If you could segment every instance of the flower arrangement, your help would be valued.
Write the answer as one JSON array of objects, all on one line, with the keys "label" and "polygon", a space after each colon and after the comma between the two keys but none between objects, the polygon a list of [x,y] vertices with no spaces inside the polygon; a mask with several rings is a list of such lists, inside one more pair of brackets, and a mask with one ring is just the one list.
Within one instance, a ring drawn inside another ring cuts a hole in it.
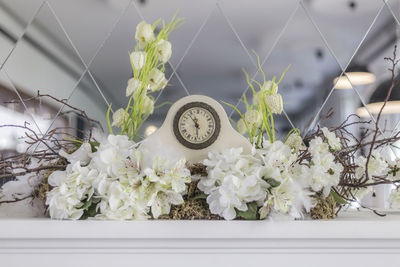
[{"label": "flower arrangement", "polygon": [[[109,119],[108,122],[110,133],[112,133],[112,126],[119,127],[121,130],[120,134],[124,134],[128,135],[130,139],[138,140],[140,125],[154,112],[154,99],[151,95],[151,93],[164,89],[168,83],[164,73],[166,64],[172,55],[172,44],[167,40],[170,33],[181,26],[183,19],[176,19],[176,13],[168,24],[162,21],[162,28],[155,37],[154,31],[161,21],[159,20],[151,25],[143,21],[137,25],[135,37],[136,41],[136,45],[133,52],[129,54],[133,72],[133,77],[127,81],[126,96],[130,98],[126,109],[118,109],[112,116],[113,121],[111,126]],[[111,108],[111,104],[107,114],[108,119]]]},{"label": "flower arrangement", "polygon": [[[360,140],[348,132],[347,127],[369,123],[361,121],[349,122],[349,118],[336,128],[317,127],[311,134],[302,137],[298,129],[291,130],[284,140],[277,140],[274,125],[274,116],[283,112],[283,101],[278,89],[287,68],[278,81],[275,77],[268,81],[258,58],[258,67],[264,79],[261,83],[252,79],[244,72],[253,94],[251,103],[243,96],[246,110],[243,114],[234,106],[240,117],[236,124],[237,130],[248,138],[254,146],[250,154],[244,154],[242,148],[233,147],[223,151],[212,151],[202,163],[190,163],[183,158],[173,163],[167,158],[156,158],[151,167],[142,168],[139,135],[140,126],[154,110],[154,100],[151,93],[164,89],[168,82],[164,74],[165,66],[172,54],[168,35],[183,23],[175,15],[169,23],[158,21],[151,25],[143,21],[137,25],[135,37],[136,43],[135,50],[129,54],[134,76],[128,81],[126,92],[129,102],[125,109],[118,109],[110,119],[111,105],[108,110],[107,117],[110,135],[98,134],[92,126],[100,123],[89,118],[85,112],[51,96],[38,94],[38,98],[49,97],[69,107],[89,122],[89,130],[83,139],[57,128],[41,136],[27,125],[4,125],[0,127],[17,127],[25,129],[30,146],[25,154],[2,159],[0,165],[3,172],[0,178],[16,178],[4,184],[0,190],[0,204],[17,202],[34,197],[42,200],[50,217],[54,219],[87,219],[130,220],[163,219],[233,219],[256,220],[278,215],[299,219],[311,218],[315,219],[332,218],[343,207],[359,201],[374,185],[385,184],[400,185],[400,161],[383,156],[380,149],[390,146],[400,139],[400,132],[389,138],[380,136],[378,125],[382,111],[396,82],[394,73],[397,63],[395,47],[393,58],[385,59],[391,62],[392,84],[388,91],[388,96],[375,123],[375,129],[369,129]],[[390,198],[393,208],[400,208],[400,191],[394,189]],[[156,36],[154,30],[161,23],[162,27]],[[119,134],[114,134],[112,126],[120,129]]]}]

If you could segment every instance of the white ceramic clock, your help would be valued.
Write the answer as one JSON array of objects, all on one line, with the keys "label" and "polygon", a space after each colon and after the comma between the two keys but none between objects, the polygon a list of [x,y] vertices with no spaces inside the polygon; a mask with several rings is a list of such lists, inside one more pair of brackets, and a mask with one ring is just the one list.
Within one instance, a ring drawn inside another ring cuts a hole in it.
[{"label": "white ceramic clock", "polygon": [[139,149],[142,153],[142,167],[149,167],[156,157],[162,158],[166,158],[172,161],[176,161],[183,157],[193,163],[200,162],[205,159],[210,151],[214,150],[220,152],[229,148],[238,147],[242,147],[244,153],[251,153],[251,145],[249,141],[235,130],[231,126],[228,116],[222,106],[216,101],[209,97],[201,95],[193,95],[182,98],[172,105],[162,126],[154,133],[141,142]]}]

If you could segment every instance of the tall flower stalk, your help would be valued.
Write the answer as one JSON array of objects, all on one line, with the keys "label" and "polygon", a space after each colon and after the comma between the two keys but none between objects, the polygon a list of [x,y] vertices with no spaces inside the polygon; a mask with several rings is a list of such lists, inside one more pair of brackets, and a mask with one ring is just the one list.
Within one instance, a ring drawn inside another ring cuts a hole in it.
[{"label": "tall flower stalk", "polygon": [[[143,21],[137,25],[135,34],[136,44],[133,52],[129,53],[130,60],[133,72],[133,77],[127,81],[126,96],[129,97],[128,105],[125,109],[121,108],[115,112],[112,117],[112,124],[109,119],[110,107],[107,113],[107,117],[110,133],[112,133],[112,126],[117,127],[121,129],[120,134],[126,134],[132,140],[138,141],[140,137],[139,134],[140,128],[143,123],[153,112],[155,108],[154,105],[155,100],[151,93],[162,90],[167,86],[168,82],[165,76],[165,65],[171,57],[172,51],[172,44],[167,40],[170,33],[181,26],[183,19],[177,19],[175,14],[169,23],[159,20],[151,25]],[[162,22],[162,28],[156,36],[154,32],[156,28]]]},{"label": "tall flower stalk", "polygon": [[[278,92],[278,86],[290,66],[287,67],[277,82],[275,75],[271,80],[267,80],[261,65],[259,56],[254,52],[257,56],[258,68],[263,77],[262,84],[254,79],[250,78],[246,70],[243,70],[246,77],[246,80],[253,93],[253,103],[250,104],[245,94],[243,96],[243,101],[246,106],[246,111],[244,114],[239,111],[238,108],[228,103],[224,103],[235,109],[236,112],[240,115],[241,119],[236,124],[238,131],[243,135],[248,134],[250,142],[258,148],[262,148],[263,136],[266,134],[270,143],[276,142],[276,138],[274,122],[274,115],[283,113],[283,102],[282,97]],[[293,133],[299,134],[299,129],[293,129],[288,135],[285,140]]]}]

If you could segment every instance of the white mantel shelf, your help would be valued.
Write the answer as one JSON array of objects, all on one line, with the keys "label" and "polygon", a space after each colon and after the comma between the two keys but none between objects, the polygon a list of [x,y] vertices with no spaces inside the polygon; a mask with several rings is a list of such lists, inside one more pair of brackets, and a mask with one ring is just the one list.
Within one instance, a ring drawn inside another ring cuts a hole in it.
[{"label": "white mantel shelf", "polygon": [[[209,266],[214,263],[218,266],[256,266],[256,262],[264,262],[266,266],[273,263],[283,266],[325,266],[350,266],[376,266],[385,262],[385,266],[400,266],[400,215],[390,214],[384,218],[365,212],[345,213],[338,219],[330,221],[160,221],[57,221],[46,219],[0,219],[0,266],[23,266],[27,263],[31,266],[82,266],[86,265],[109,266],[185,266]],[[49,265],[38,259],[49,259]],[[129,262],[136,263],[132,265],[124,265]],[[349,265],[353,260],[355,265]]]}]

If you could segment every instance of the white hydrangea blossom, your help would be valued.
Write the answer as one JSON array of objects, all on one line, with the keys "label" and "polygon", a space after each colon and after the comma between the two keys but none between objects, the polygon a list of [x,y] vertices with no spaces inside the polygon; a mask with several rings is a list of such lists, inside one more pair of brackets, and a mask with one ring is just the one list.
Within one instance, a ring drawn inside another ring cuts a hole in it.
[{"label": "white hydrangea blossom", "polygon": [[217,214],[223,217],[227,220],[233,220],[236,216],[236,210],[244,211],[248,210],[247,203],[255,201],[261,204],[266,197],[267,191],[269,184],[257,174],[261,161],[250,155],[242,155],[242,148],[234,148],[223,151],[222,153],[210,152],[208,158],[203,162],[207,167],[209,177],[201,179],[198,185],[199,189],[208,194],[207,201],[213,214]]},{"label": "white hydrangea blossom", "polygon": [[311,154],[312,158],[309,171],[306,175],[309,180],[309,184],[314,191],[317,192],[323,190],[324,197],[330,193],[331,186],[335,186],[339,183],[340,175],[343,170],[343,166],[340,164],[335,162],[335,158],[333,154],[329,151],[329,145],[323,141],[321,137],[316,137],[310,141],[310,145],[309,150]]},{"label": "white hydrangea blossom", "polygon": [[271,211],[286,213],[293,217],[300,217],[303,209],[309,210],[311,206],[310,194],[309,190],[305,189],[292,179],[291,175],[287,170],[293,163],[296,157],[288,146],[278,141],[271,144],[264,139],[264,148],[260,149],[253,149],[252,155],[244,155],[241,148],[234,148],[226,150],[221,153],[212,152],[204,162],[207,167],[209,177],[201,179],[198,185],[199,189],[208,195],[207,200],[210,210],[213,214],[217,214],[228,220],[234,219],[237,215],[237,211],[246,211],[248,207],[247,203],[256,202],[259,208],[260,218],[265,218],[267,214]]},{"label": "white hydrangea blossom", "polygon": [[[388,172],[388,165],[385,159],[380,155],[378,151],[374,150],[372,153],[368,163],[368,175],[371,177],[380,177],[386,175]],[[365,176],[367,159],[363,156],[359,156],[356,160],[356,164],[358,167],[356,168],[356,172],[355,174],[357,179],[360,179]]]},{"label": "white hydrangea blossom", "polygon": [[72,165],[69,165],[65,171],[56,171],[51,174],[48,179],[49,184],[54,187],[47,195],[46,203],[49,207],[50,217],[56,219],[79,219],[83,214],[83,210],[84,200],[90,199],[94,193],[94,189],[93,184],[95,184],[97,180],[102,178],[105,174],[100,174],[97,170],[86,167],[82,167],[79,160]]},{"label": "white hydrangea blossom", "polygon": [[340,139],[336,136],[334,132],[330,132],[326,127],[324,127],[321,129],[328,142],[329,145],[332,149],[336,151],[341,149],[341,144]]}]

